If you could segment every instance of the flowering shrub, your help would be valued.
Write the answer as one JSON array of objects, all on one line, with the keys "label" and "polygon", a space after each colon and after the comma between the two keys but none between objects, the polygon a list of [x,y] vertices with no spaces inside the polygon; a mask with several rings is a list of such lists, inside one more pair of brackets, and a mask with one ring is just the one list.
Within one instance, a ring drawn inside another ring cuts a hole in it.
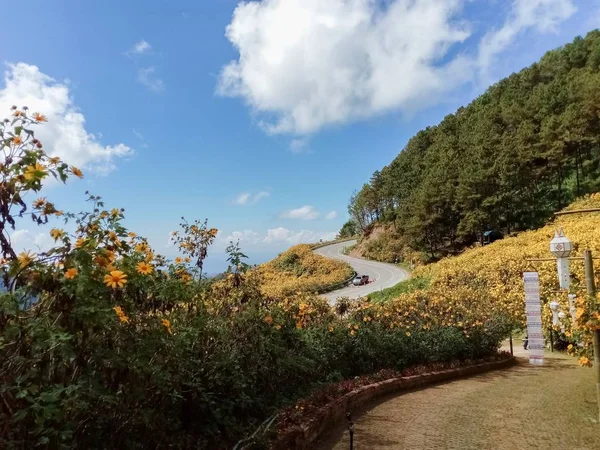
[{"label": "flowering shrub", "polygon": [[[307,246],[296,247],[256,270],[249,270],[237,244],[229,247],[230,270],[224,279],[213,283],[202,277],[203,260],[218,231],[205,222],[182,222],[180,231],[172,235],[182,255],[171,261],[155,252],[144,238],[123,227],[124,210],[106,208],[101,198],[88,194],[92,211],[76,214],[60,212],[46,197],[34,200],[30,208],[25,202],[26,193],[41,190],[43,180],[51,174],[64,182],[69,175],[84,176],[79,170],[47,155],[30,128],[44,122],[42,114],[29,117],[24,109],[14,109],[13,118],[1,130],[5,159],[0,165],[0,212],[3,290],[0,294],[0,448],[18,448],[227,448],[280,407],[289,404],[319,383],[337,381],[386,369],[401,370],[412,365],[478,357],[494,353],[505,331],[504,320],[475,308],[478,292],[465,290],[460,304],[446,304],[439,298],[426,298],[419,293],[375,307],[366,300],[348,303],[339,314],[313,292],[352,274],[347,266],[315,256]],[[6,230],[27,214],[37,223],[45,223],[51,216],[63,216],[65,225],[49,231],[56,246],[45,252],[15,254]]]}]

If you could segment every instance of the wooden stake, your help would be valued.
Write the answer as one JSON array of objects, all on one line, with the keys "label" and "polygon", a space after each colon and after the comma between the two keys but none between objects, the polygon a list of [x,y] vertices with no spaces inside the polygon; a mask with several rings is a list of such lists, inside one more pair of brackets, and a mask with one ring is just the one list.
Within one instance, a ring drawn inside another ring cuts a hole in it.
[{"label": "wooden stake", "polygon": [[[595,294],[596,288],[595,284],[592,254],[590,250],[584,250],[584,262],[585,270],[586,286],[589,298],[589,307],[595,309],[596,309],[596,305]],[[593,333],[594,370],[596,375],[596,390],[598,410],[598,422],[600,425],[600,330],[595,330]]]}]

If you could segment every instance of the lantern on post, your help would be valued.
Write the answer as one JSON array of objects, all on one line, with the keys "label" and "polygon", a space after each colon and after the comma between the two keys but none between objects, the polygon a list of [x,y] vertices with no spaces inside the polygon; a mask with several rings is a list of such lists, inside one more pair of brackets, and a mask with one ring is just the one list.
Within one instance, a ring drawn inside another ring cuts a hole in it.
[{"label": "lantern on post", "polygon": [[572,242],[565,236],[564,231],[561,229],[556,230],[555,235],[550,244],[550,251],[557,259],[557,265],[560,289],[568,290],[570,285],[570,278],[568,257],[570,256],[572,249]]}]

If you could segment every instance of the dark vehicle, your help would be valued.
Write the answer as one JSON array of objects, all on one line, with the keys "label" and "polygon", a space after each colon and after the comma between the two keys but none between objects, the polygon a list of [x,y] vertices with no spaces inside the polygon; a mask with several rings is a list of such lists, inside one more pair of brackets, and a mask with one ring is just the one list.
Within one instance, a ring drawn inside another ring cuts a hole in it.
[{"label": "dark vehicle", "polygon": [[484,246],[489,244],[495,241],[503,238],[503,236],[499,231],[493,230],[488,230],[483,233],[483,244]]},{"label": "dark vehicle", "polygon": [[369,279],[368,275],[358,275],[352,280],[353,285],[358,286],[362,285],[367,284],[369,283]]}]

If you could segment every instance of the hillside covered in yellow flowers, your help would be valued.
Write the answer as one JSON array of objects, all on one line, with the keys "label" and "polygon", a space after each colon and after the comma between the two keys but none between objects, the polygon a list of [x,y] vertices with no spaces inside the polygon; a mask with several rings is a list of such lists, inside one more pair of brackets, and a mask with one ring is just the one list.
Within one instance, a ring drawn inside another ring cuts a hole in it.
[{"label": "hillside covered in yellow flowers", "polygon": [[[571,256],[580,257],[585,249],[592,250],[593,255],[600,256],[600,212],[558,216],[545,226],[539,229],[520,233],[516,236],[503,239],[484,247],[473,248],[456,257],[449,257],[438,262],[418,269],[414,273],[414,277],[427,276],[432,278],[428,293],[433,296],[442,296],[450,302],[457,301],[459,297],[469,291],[476,292],[490,299],[495,306],[511,313],[517,323],[524,323],[524,300],[522,272],[528,270],[539,271],[542,301],[547,302],[554,298],[563,304],[564,311],[568,310],[567,295],[555,293],[559,289],[556,265],[554,261],[527,262],[526,259],[552,257],[549,248],[549,244],[554,235],[555,230],[560,227],[573,242],[574,250]],[[583,299],[585,286],[582,261],[571,261],[572,290]],[[600,208],[600,192],[578,200],[564,210]],[[596,278],[598,273],[596,266]]]},{"label": "hillside covered in yellow flowers", "polygon": [[292,247],[274,259],[255,268],[251,275],[258,278],[261,292],[267,296],[281,298],[299,292],[305,293],[312,292],[322,292],[334,285],[342,282],[352,276],[355,271],[346,263],[326,258],[313,252],[311,246],[307,244],[301,244]]},{"label": "hillside covered in yellow flowers", "polygon": [[[555,298],[561,305],[561,309],[567,313],[561,330],[555,329],[559,338],[572,353],[587,354],[591,343],[591,331],[600,328],[600,314],[595,306],[591,306],[586,296],[583,261],[573,260],[570,265],[571,279],[571,292],[577,293],[577,324],[571,324],[567,292],[560,292],[555,261],[527,261],[527,259],[552,258],[549,248],[549,244],[557,228],[562,228],[574,245],[573,257],[581,257],[585,249],[590,249],[595,256],[600,256],[600,212],[560,215],[544,227],[500,240],[488,246],[472,248],[458,256],[446,258],[438,262],[416,269],[412,280],[407,281],[407,293],[390,296],[383,303],[367,299],[362,300],[356,308],[368,308],[389,326],[410,330],[452,325],[461,328],[466,335],[483,326],[483,332],[489,331],[487,323],[493,323],[492,318],[503,317],[511,323],[514,330],[525,326],[524,290],[522,276],[523,271],[539,271],[545,329],[550,330],[552,314],[548,305]],[[566,210],[600,208],[600,192],[575,201]],[[600,264],[596,263],[595,272],[597,286]]]}]

